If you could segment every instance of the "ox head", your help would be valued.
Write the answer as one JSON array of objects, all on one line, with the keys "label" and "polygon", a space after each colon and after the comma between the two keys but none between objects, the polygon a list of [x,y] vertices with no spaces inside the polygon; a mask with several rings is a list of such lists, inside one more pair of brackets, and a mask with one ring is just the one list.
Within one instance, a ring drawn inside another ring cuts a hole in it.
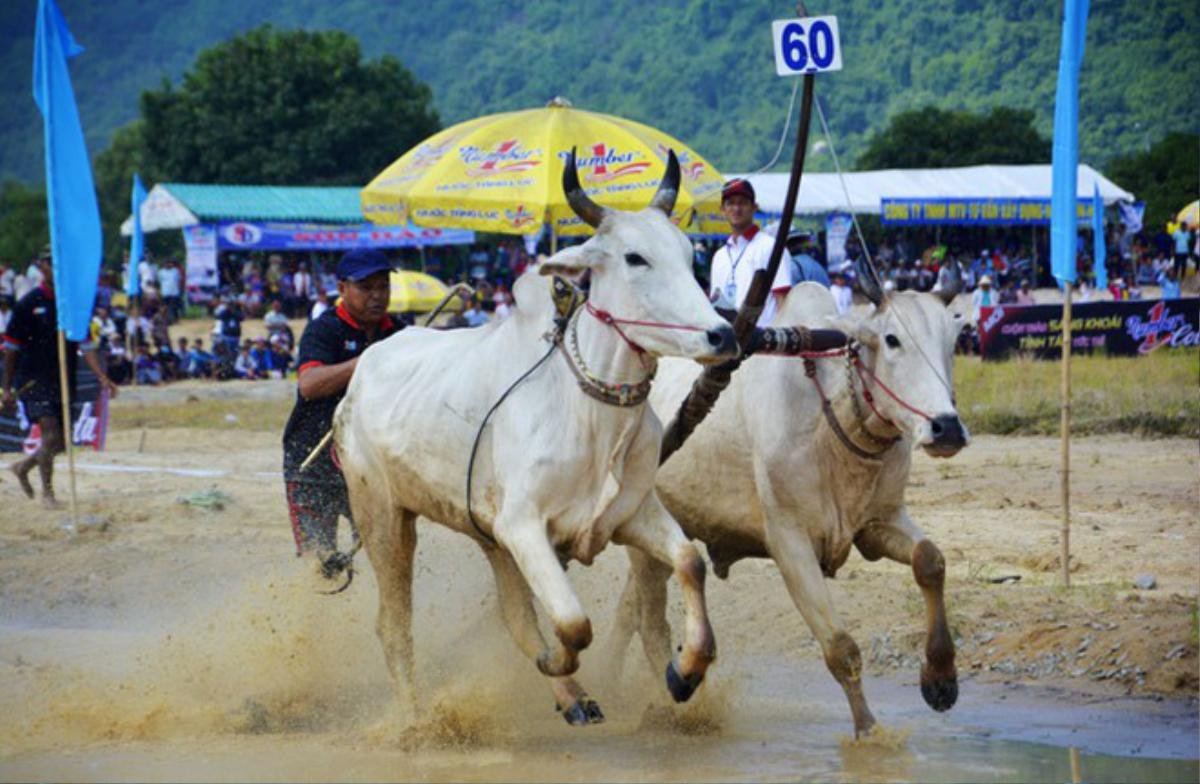
[{"label": "ox head", "polygon": [[541,274],[577,275],[589,269],[591,273],[591,303],[618,318],[657,324],[622,324],[621,329],[630,339],[654,356],[683,356],[709,362],[736,356],[738,349],[731,326],[717,314],[692,275],[692,244],[670,218],[679,189],[680,167],[674,152],[669,152],[666,173],[648,207],[633,213],[598,206],[584,191],[578,180],[575,153],[572,149],[564,171],[563,185],[569,204],[578,217],[596,229],[595,235],[583,244],[562,251],[540,266]]},{"label": "ox head", "polygon": [[954,398],[952,368],[955,344],[964,323],[963,317],[948,308],[961,285],[961,277],[956,262],[952,267],[948,283],[941,292],[934,294],[911,292],[884,292],[877,276],[870,264],[860,260],[857,271],[860,289],[875,306],[873,312],[860,320],[841,320],[839,326],[869,350],[864,360],[879,380],[910,408],[905,406],[881,389],[873,389],[874,403],[878,410],[931,455],[937,457],[951,457],[969,442],[969,434],[958,415]]}]

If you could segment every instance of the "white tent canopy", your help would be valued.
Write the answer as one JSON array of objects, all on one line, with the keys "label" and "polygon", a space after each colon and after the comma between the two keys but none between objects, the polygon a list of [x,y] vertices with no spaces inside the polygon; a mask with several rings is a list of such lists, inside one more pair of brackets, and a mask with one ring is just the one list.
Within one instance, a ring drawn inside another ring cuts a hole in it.
[{"label": "white tent canopy", "polygon": [[[196,215],[163,185],[159,184],[151,189],[141,207],[142,225],[143,231],[148,233],[164,229],[175,229],[202,223]],[[122,236],[131,236],[133,228],[133,219],[130,215],[122,224],[120,229]]]},{"label": "white tent canopy", "polygon": [[[796,207],[796,214],[821,214],[835,212],[849,212],[880,215],[882,198],[921,198],[925,199],[966,198],[1008,199],[1022,198],[1049,199],[1051,195],[1051,164],[1040,165],[991,165],[938,169],[898,169],[845,173],[845,182],[849,195],[849,206],[839,176],[835,173],[804,173]],[[746,174],[735,174],[728,177],[749,179],[755,189],[760,210],[766,214],[782,214],[789,177],[787,173]],[[1077,178],[1078,198],[1090,198],[1097,183],[1106,206],[1121,201],[1133,201],[1135,197],[1087,165],[1079,164]]]}]

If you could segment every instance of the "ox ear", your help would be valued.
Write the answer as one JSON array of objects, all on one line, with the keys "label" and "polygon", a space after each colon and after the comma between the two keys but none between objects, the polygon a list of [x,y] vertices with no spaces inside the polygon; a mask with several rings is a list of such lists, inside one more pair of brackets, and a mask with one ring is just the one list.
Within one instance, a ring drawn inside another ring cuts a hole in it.
[{"label": "ox ear", "polygon": [[539,275],[560,275],[570,277],[579,275],[594,265],[591,255],[586,249],[586,244],[564,248],[552,257],[541,263],[538,267]]},{"label": "ox ear", "polygon": [[879,336],[866,321],[843,313],[843,315],[829,316],[828,321],[830,328],[837,330],[874,351],[879,347]]}]

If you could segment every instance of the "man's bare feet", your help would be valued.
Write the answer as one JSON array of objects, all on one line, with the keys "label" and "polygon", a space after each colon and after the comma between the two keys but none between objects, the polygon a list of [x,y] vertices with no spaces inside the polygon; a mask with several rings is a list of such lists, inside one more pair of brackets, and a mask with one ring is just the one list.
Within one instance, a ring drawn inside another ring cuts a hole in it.
[{"label": "man's bare feet", "polygon": [[57,500],[53,494],[44,492],[41,501],[42,507],[47,510],[60,510],[64,508],[63,504]]},{"label": "man's bare feet", "polygon": [[26,497],[32,500],[35,496],[34,489],[28,479],[28,475],[33,466],[29,463],[24,471],[21,470],[22,462],[11,463],[9,468],[17,480]]}]

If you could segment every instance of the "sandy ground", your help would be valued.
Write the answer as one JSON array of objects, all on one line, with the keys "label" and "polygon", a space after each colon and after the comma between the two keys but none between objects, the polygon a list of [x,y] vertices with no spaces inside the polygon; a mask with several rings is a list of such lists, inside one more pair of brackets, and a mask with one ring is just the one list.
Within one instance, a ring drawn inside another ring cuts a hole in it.
[{"label": "sandy ground", "polygon": [[[549,692],[531,664],[521,659],[496,620],[495,598],[484,559],[468,540],[425,523],[417,570],[417,654],[422,718],[395,715],[374,627],[374,585],[366,560],[348,593],[335,598],[316,596],[311,571],[294,557],[280,479],[278,435],[249,430],[118,430],[110,435],[109,452],[81,455],[78,489],[85,526],[72,527],[64,512],[43,512],[24,499],[6,473],[0,482],[0,778],[158,779],[645,779],[741,778],[934,779],[938,769],[928,743],[1003,704],[1009,689],[1033,689],[1052,705],[1074,710],[1131,695],[1140,700],[1120,703],[1149,728],[1146,742],[1178,730],[1196,737],[1197,597],[1200,596],[1200,454],[1192,441],[1089,438],[1074,442],[1072,588],[1060,588],[1057,440],[981,437],[951,462],[917,456],[909,501],[915,518],[946,553],[949,614],[962,682],[960,706],[936,716],[922,704],[916,686],[923,640],[923,602],[907,568],[853,556],[831,584],[839,609],[867,659],[867,696],[883,726],[899,723],[921,740],[901,740],[888,753],[915,754],[921,765],[896,768],[894,755],[864,768],[844,753],[850,715],[773,563],[740,562],[726,581],[710,579],[710,605],[721,656],[696,704],[676,714],[637,649],[617,684],[599,678],[604,636],[623,581],[626,556],[613,546],[590,569],[574,565],[569,572],[598,629],[580,675],[611,720],[597,729],[571,730],[554,715]],[[118,405],[178,399],[192,392],[181,387],[132,391]],[[761,740],[772,752],[753,767],[744,767],[762,738],[805,737],[807,721],[825,729],[788,746]],[[180,500],[199,491],[217,489],[228,497],[221,509],[194,506]],[[827,767],[783,764],[819,744],[814,759],[833,758]],[[288,394],[286,384],[255,386],[255,396]],[[1200,757],[1200,749],[1170,747],[1157,756]],[[687,763],[664,763],[664,748],[689,754]],[[996,778],[955,767],[945,778]],[[213,396],[238,394],[234,385],[209,385]],[[1138,575],[1154,575],[1154,590],[1133,587]],[[678,624],[683,608],[673,588],[670,615]],[[605,752],[577,744],[589,732]],[[59,475],[60,497],[66,497],[65,469]]]}]

